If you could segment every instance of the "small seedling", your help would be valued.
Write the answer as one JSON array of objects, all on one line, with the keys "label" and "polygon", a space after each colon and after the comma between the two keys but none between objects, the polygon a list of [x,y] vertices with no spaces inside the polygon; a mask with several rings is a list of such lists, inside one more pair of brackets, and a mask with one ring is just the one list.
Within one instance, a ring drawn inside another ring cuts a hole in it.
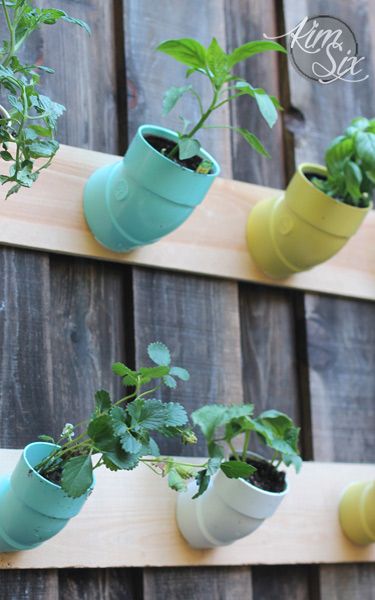
[{"label": "small seedling", "polygon": [[173,86],[165,92],[163,103],[163,114],[167,115],[185,94],[192,94],[197,102],[200,114],[198,121],[189,129],[191,122],[184,117],[180,117],[184,124],[183,130],[178,132],[178,142],[169,152],[167,156],[172,159],[178,154],[179,160],[185,160],[198,155],[201,145],[196,136],[200,130],[215,127],[229,128],[240,134],[250,146],[263,156],[269,157],[269,154],[259,139],[246,128],[222,125],[207,125],[207,121],[214,111],[241,96],[247,95],[256,101],[260,113],[270,128],[276,123],[278,116],[277,109],[281,109],[279,102],[274,96],[270,96],[261,88],[256,88],[242,78],[234,75],[234,66],[248,58],[267,51],[276,51],[286,53],[285,48],[276,42],[262,40],[249,42],[226,54],[214,37],[207,48],[197,41],[190,38],[183,38],[164,41],[156,49],[168,55],[187,66],[186,77],[190,77],[194,73],[198,73],[209,80],[212,91],[212,99],[206,105],[197,90],[190,84],[179,87]]},{"label": "small seedling", "polygon": [[311,181],[317,188],[326,194],[346,204],[362,208],[369,207],[375,186],[375,119],[369,120],[363,117],[358,117],[351,122],[344,134],[335,138],[328,147],[324,157],[327,170],[327,178],[312,177]]},{"label": "small seedling", "polygon": [[[262,413],[257,417],[253,417],[254,408],[253,404],[227,405],[214,404],[203,407],[192,413],[192,420],[201,430],[207,442],[209,458],[208,465],[197,473],[196,480],[198,487],[197,497],[204,493],[209,485],[211,476],[221,469],[228,478],[241,478],[248,479],[258,470],[249,461],[249,448],[253,432],[262,443],[273,451],[273,457],[268,462],[265,458],[263,462],[270,464],[277,470],[282,462],[287,466],[293,464],[298,473],[302,463],[298,449],[299,430],[288,416],[275,410],[269,410]],[[242,450],[236,449],[234,441],[243,435]],[[229,461],[225,458],[229,456]]]},{"label": "small seedling", "polygon": [[[53,73],[52,69],[46,66],[23,63],[20,59],[21,48],[30,35],[44,25],[52,25],[61,20],[76,24],[90,33],[88,25],[81,20],[71,17],[63,10],[48,8],[35,8],[30,0],[1,0],[1,6],[8,33],[8,39],[3,40],[0,50],[0,93],[7,92],[8,109],[0,105],[0,143],[2,148],[0,154],[2,160],[10,164],[9,174],[0,176],[1,184],[11,183],[15,184],[7,192],[6,197],[18,192],[21,187],[29,188],[37,179],[41,171],[50,165],[59,147],[55,137],[57,120],[63,114],[65,107],[39,92],[40,73]],[[41,160],[34,164],[37,159]]]}]

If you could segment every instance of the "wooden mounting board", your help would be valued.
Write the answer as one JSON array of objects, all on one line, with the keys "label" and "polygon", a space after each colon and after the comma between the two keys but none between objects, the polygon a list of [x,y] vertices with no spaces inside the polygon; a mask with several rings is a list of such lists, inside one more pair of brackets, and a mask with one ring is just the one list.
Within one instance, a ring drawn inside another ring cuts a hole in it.
[{"label": "wooden mounting board", "polygon": [[[143,465],[133,471],[112,473],[104,468],[98,470],[96,487],[82,511],[60,534],[35,550],[0,555],[0,569],[39,568],[151,566],[176,566],[333,563],[348,562],[375,562],[375,544],[365,547],[355,546],[346,539],[339,526],[337,507],[342,490],[353,480],[371,480],[375,474],[374,466],[365,464],[323,463],[305,462],[300,474],[289,473],[291,490],[273,517],[268,520],[253,534],[229,546],[211,550],[193,550],[186,543],[176,527],[175,518],[176,493],[168,488],[166,482]],[[20,450],[0,450],[0,474],[11,472],[18,459]]]},{"label": "wooden mounting board", "polygon": [[196,273],[206,275],[366,299],[375,299],[375,253],[373,249],[373,242],[375,235],[375,213],[368,215],[360,230],[334,258],[310,271],[297,274],[283,281],[273,281],[258,270],[247,251],[245,239],[245,226],[249,212],[257,201],[281,193],[277,190],[232,180],[217,179],[204,201],[181,228],[155,244],[141,248],[127,254],[117,254],[103,248],[93,239],[86,225],[82,211],[82,192],[86,180],[93,171],[103,165],[117,161],[120,157],[62,145],[52,165],[41,175],[38,182],[29,190],[23,190],[6,201],[0,200],[0,243],[29,248],[125,263]]}]

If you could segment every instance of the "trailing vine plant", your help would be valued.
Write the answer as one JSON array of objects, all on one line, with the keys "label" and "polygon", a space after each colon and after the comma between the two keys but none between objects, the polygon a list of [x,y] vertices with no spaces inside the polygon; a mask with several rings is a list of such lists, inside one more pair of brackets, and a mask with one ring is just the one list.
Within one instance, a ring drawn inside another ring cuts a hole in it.
[{"label": "trailing vine plant", "polygon": [[0,5],[6,25],[8,36],[2,43],[0,49],[0,88],[1,102],[7,103],[7,108],[0,103],[0,141],[1,147],[0,156],[2,160],[9,164],[9,172],[0,176],[1,184],[14,183],[7,192],[6,197],[19,191],[21,186],[28,188],[36,181],[41,171],[50,165],[59,147],[55,136],[57,120],[63,114],[65,107],[39,92],[40,73],[53,73],[52,69],[46,66],[25,63],[20,60],[20,50],[31,34],[44,25],[53,25],[60,20],[75,24],[90,32],[88,25],[82,20],[71,17],[63,10],[51,8],[35,8],[30,0],[2,0]]}]

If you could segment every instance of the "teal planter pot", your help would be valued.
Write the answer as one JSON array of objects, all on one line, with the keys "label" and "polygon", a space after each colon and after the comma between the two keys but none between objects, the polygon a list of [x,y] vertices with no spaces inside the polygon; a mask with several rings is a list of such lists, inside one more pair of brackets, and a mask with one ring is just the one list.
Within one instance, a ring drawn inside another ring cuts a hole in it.
[{"label": "teal planter pot", "polygon": [[213,163],[212,173],[208,174],[197,173],[170,160],[157,151],[146,139],[150,135],[177,141],[177,134],[171,130],[150,125],[143,125],[138,130],[124,158],[116,164],[103,167],[94,172],[87,182],[84,191],[84,212],[87,223],[97,241],[114,252],[127,252],[140,246],[153,243],[179,227],[202,201],[220,171],[218,163],[203,149],[199,155]]},{"label": "teal planter pot", "polygon": [[58,533],[66,526],[70,519],[79,513],[87,498],[89,493],[75,499],[67,497],[59,486],[47,480],[37,473],[33,468],[57,446],[52,444],[39,442],[35,442],[26,446],[11,476],[0,477],[0,552],[11,552],[35,548]]}]

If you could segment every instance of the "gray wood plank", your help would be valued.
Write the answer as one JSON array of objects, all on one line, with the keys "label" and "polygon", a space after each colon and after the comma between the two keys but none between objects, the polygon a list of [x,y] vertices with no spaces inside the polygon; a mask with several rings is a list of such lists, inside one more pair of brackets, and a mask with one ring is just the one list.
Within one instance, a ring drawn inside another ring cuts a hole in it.
[{"label": "gray wood plank", "polygon": [[[306,334],[308,346],[309,380],[311,403],[314,459],[321,460],[356,461],[374,461],[373,433],[375,422],[374,391],[375,387],[374,366],[375,306],[369,303],[305,295]],[[288,125],[294,137],[294,154],[296,164],[305,160],[322,162],[325,147],[334,136],[338,135],[351,119],[358,115],[373,116],[371,112],[374,83],[372,79],[353,84],[341,82],[325,86],[306,81],[290,67],[289,71],[291,112]],[[343,3],[336,0],[293,3],[289,0],[284,0],[285,29],[290,31],[305,15],[330,14],[342,19],[353,28],[358,40],[360,55],[366,56],[366,72],[370,72],[375,54],[372,32],[372,3],[360,0],[355,3]],[[320,592],[322,600],[341,597],[348,600],[373,597],[374,566],[351,565],[347,566],[325,566],[320,568]]]},{"label": "gray wood plank", "polygon": [[[154,339],[161,339],[173,350],[177,360],[193,372],[189,386],[181,386],[173,398],[183,401],[189,411],[205,402],[242,400],[242,387],[240,369],[240,343],[237,284],[196,277],[187,277],[179,274],[159,273],[144,269],[133,269],[135,352],[138,365],[143,361],[146,344]],[[143,121],[174,127],[177,121],[161,119],[161,103],[163,91],[172,85],[184,85],[184,70],[167,57],[151,52],[160,41],[169,37],[195,37],[206,44],[214,34],[225,45],[224,2],[216,1],[180,3],[171,10],[171,4],[165,0],[156,5],[143,0],[135,2],[126,2],[124,26],[125,33],[127,78],[130,83],[132,96],[128,112],[129,131],[134,132]],[[152,599],[165,585],[166,597],[183,593],[184,597],[205,598],[212,597],[212,590],[217,598],[227,598],[230,591],[226,583],[236,578],[237,597],[251,599],[251,585],[249,570],[224,571],[213,567],[209,572],[209,588],[202,586],[201,571],[196,569],[185,571],[179,569],[144,570],[144,599]],[[230,135],[220,130],[210,130],[201,136],[202,143],[221,163],[223,174],[231,176]],[[213,122],[229,123],[229,111],[223,108]],[[174,442],[162,445],[164,453],[178,450]],[[182,106],[176,113],[188,116],[189,110],[182,111]],[[194,452],[202,452],[202,445],[197,445]],[[186,104],[194,112],[193,102]],[[195,80],[200,85],[198,75]]]},{"label": "gray wood plank", "polygon": [[142,587],[139,581],[139,569],[69,569],[59,571],[59,595],[58,600],[142,600]]},{"label": "gray wood plank", "polygon": [[[1,445],[19,447],[43,432],[59,432],[66,421],[78,420],[91,410],[95,388],[104,387],[116,391],[110,369],[112,361],[125,359],[126,288],[129,271],[121,267],[65,257],[2,249],[0,266],[4,284],[0,293],[1,384],[0,389]],[[44,90],[69,109],[61,122],[59,139],[64,143],[112,152],[119,152],[123,133],[120,129],[118,116],[125,107],[117,109],[118,91],[116,55],[116,19],[119,3],[115,1],[103,3],[98,0],[69,1],[61,0],[58,7],[89,22],[93,31],[91,39],[79,28],[65,23],[52,28],[45,27],[31,39],[26,52],[29,60],[49,65],[56,69],[56,75],[44,79]],[[31,597],[36,600],[53,600],[69,589],[74,598],[82,597],[84,588],[90,589],[92,598],[101,598],[102,588],[108,598],[119,597],[120,580],[124,591],[129,585],[129,598],[136,583],[138,571],[123,570],[100,572],[74,570],[59,578],[56,571],[24,571],[18,575],[9,571],[0,572],[1,599]],[[37,3],[40,7],[50,5],[44,0]],[[118,64],[123,64],[122,49]]]},{"label": "gray wood plank", "polygon": [[[296,294],[277,289],[241,283],[239,287],[240,318],[242,353],[242,368],[245,400],[255,403],[256,412],[272,408],[285,412],[301,424],[302,416],[299,392],[299,372],[300,366],[296,343],[297,328],[295,310]],[[263,141],[273,158],[267,159],[253,152],[234,134],[232,138],[233,158],[233,178],[276,187],[285,186],[283,129],[281,118],[271,131],[249,98],[243,98],[232,104],[232,124],[236,126],[246,126]],[[227,44],[230,50],[248,40],[262,39],[264,31],[271,36],[277,35],[277,7],[272,0],[238,0],[226,4]],[[310,597],[309,583],[310,571],[308,567],[289,567],[285,569],[278,567],[252,567],[253,593],[256,600],[286,599],[293,598],[304,599]],[[263,87],[269,93],[280,97],[279,65],[280,57],[275,53],[267,53],[252,58],[238,66],[238,74],[256,87]],[[255,448],[264,453],[264,446],[256,442]]]},{"label": "gray wood plank", "polygon": [[176,570],[162,568],[158,569],[144,569],[144,597],[156,600],[172,599],[181,597],[185,600],[249,600],[253,598],[250,567],[222,567],[216,570],[209,566],[198,568],[180,568]]}]

